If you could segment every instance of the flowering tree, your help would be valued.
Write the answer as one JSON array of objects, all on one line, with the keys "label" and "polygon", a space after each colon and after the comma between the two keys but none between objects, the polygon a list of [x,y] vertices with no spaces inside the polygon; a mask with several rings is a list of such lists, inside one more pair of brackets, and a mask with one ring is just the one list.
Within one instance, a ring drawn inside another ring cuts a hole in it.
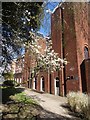
[{"label": "flowering tree", "polygon": [[51,71],[51,72],[59,70],[63,67],[63,64],[67,64],[67,61],[65,59],[61,59],[58,54],[59,53],[54,52],[54,50],[52,48],[52,41],[51,40],[47,40],[46,43],[47,46],[45,50],[45,54],[40,56],[39,60],[39,62],[40,60],[39,65],[42,69]]},{"label": "flowering tree", "polygon": [[41,47],[38,43],[38,40],[41,38],[38,36],[34,34],[36,33],[29,32],[32,37],[30,41],[31,42],[27,42],[23,45],[25,45],[25,49],[28,49],[29,54],[31,62],[31,65],[29,69],[30,69],[30,73],[32,73],[34,77],[38,72],[39,70],[38,62],[41,56],[41,55],[40,51]]},{"label": "flowering tree", "polygon": [[54,52],[54,50],[52,48],[52,41],[50,40],[46,40],[46,48],[44,49],[44,53],[42,53],[40,52],[41,46],[36,42],[41,38],[37,36],[35,36],[35,34],[30,32],[31,35],[32,33],[32,38],[33,38],[31,42],[29,43],[28,43],[27,47],[29,50],[31,58],[32,57],[34,57],[34,66],[32,65],[33,66],[29,69],[31,69],[31,73],[33,73],[33,77],[38,74],[41,70],[46,71],[48,70],[50,72],[56,71],[61,69],[63,66],[63,64],[67,64],[67,61],[65,59],[61,59],[58,54],[59,53]]}]

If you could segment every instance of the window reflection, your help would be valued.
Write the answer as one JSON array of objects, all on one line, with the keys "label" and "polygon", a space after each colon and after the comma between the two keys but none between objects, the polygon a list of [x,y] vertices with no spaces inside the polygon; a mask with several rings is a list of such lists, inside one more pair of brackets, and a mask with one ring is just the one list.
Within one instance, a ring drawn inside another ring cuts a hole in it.
[{"label": "window reflection", "polygon": [[89,54],[88,49],[86,46],[84,49],[84,55],[85,59],[88,59],[89,58]]}]

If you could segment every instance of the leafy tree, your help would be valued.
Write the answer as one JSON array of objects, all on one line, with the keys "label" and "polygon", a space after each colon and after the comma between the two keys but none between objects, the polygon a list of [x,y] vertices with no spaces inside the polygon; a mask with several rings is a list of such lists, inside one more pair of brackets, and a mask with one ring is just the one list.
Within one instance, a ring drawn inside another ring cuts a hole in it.
[{"label": "leafy tree", "polygon": [[15,57],[16,55],[21,53],[23,49],[23,43],[29,41],[33,40],[32,39],[32,37],[29,32],[30,31],[37,31],[35,30],[39,29],[41,21],[41,15],[43,11],[42,6],[41,8],[42,2],[15,2],[17,3],[13,2],[2,2],[2,44],[1,42],[2,46],[2,57],[0,59],[2,61],[2,65],[3,64],[9,63],[11,59],[13,59],[14,55]]},{"label": "leafy tree", "polygon": [[3,10],[2,11],[3,14],[2,19],[4,23],[10,25],[12,29],[16,31],[21,33],[22,34],[26,33],[32,29],[34,30],[40,27],[40,19],[41,19],[40,15],[42,15],[39,13],[42,13],[42,9],[41,7],[42,3],[38,2],[17,2],[19,3],[10,2],[4,3],[3,1],[2,6]]}]

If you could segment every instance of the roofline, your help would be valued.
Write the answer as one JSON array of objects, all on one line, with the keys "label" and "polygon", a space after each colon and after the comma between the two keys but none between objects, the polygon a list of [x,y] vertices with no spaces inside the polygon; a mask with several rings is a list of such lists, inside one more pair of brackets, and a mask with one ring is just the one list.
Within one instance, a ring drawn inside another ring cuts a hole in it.
[{"label": "roofline", "polygon": [[53,9],[52,14],[60,7],[62,7],[60,6],[64,3],[62,2],[61,2]]}]

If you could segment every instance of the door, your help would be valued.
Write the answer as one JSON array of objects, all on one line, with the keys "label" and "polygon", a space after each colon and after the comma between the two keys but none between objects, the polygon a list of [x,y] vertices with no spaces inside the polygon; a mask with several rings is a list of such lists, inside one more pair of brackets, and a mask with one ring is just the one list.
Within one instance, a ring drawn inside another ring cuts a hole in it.
[{"label": "door", "polygon": [[44,77],[41,77],[40,84],[40,91],[45,91],[45,88]]},{"label": "door", "polygon": [[87,85],[86,76],[86,72],[85,68],[86,70],[85,65],[85,59],[80,66],[81,74],[82,86],[82,92],[85,92],[86,94],[87,90]]},{"label": "door", "polygon": [[36,89],[37,84],[36,83],[36,78],[33,78],[33,89]]},{"label": "door", "polygon": [[60,87],[59,82],[59,78],[56,78],[55,81],[55,95],[60,95],[60,91],[58,90],[60,90],[59,85]]}]

